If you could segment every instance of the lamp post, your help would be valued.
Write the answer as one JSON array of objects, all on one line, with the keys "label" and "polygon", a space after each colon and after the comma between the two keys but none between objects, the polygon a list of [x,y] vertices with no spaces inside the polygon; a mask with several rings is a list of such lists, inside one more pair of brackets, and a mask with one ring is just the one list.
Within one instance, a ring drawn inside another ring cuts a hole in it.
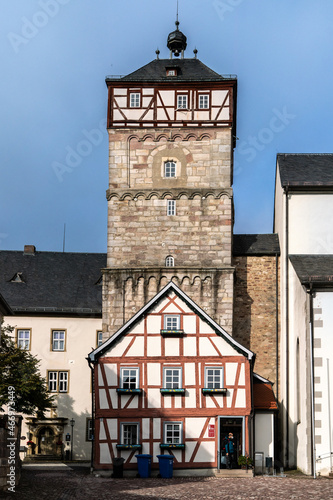
[{"label": "lamp post", "polygon": [[70,421],[71,429],[71,462],[73,459],[73,430],[75,422],[76,421],[72,418]]}]

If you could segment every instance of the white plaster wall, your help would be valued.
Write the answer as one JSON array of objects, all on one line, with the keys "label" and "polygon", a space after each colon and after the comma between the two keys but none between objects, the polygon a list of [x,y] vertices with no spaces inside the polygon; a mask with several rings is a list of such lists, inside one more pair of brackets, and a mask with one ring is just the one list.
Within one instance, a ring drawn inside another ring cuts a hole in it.
[{"label": "white plaster wall", "polygon": [[272,457],[274,462],[274,415],[271,413],[255,413],[255,441],[254,448],[255,452],[264,452],[264,458],[268,457]]},{"label": "white plaster wall", "polygon": [[[75,420],[74,433],[74,459],[90,459],[91,443],[86,441],[86,420],[91,417],[91,371],[85,358],[92,349],[96,347],[97,334],[102,328],[102,319],[89,318],[43,317],[26,317],[5,317],[5,324],[24,329],[31,328],[31,353],[40,360],[40,373],[45,378],[48,370],[69,370],[69,393],[58,394],[58,401],[57,416]],[[59,352],[51,352],[51,329],[66,330],[66,350]],[[28,429],[24,418],[22,428],[22,435],[27,435]],[[71,433],[71,428],[68,424],[64,430],[64,434]]]},{"label": "white plaster wall", "polygon": [[289,204],[290,208],[289,229],[290,227],[290,244],[289,246],[291,254],[333,254],[333,227],[332,223],[333,215],[333,194],[317,194],[311,193],[309,194],[292,194]]},{"label": "white plaster wall", "polygon": [[314,301],[314,351],[315,367],[314,371],[315,381],[315,424],[316,446],[316,458],[322,457],[317,464],[317,472],[324,474],[328,474],[333,466],[333,457],[329,459],[329,452],[333,450],[333,337],[332,333],[333,317],[333,292],[317,292]]}]

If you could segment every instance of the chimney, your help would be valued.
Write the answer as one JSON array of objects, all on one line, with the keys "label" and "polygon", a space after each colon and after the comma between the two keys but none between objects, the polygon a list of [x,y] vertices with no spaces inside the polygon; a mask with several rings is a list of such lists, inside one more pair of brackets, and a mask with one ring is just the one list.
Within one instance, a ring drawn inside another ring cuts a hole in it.
[{"label": "chimney", "polygon": [[24,248],[24,255],[35,255],[36,249],[37,248],[33,245],[25,245]]}]

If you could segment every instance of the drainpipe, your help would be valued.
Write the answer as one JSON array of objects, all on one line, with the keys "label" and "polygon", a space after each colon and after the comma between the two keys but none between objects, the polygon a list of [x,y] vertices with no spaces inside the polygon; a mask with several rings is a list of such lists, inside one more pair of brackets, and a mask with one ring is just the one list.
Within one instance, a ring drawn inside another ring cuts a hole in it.
[{"label": "drainpipe", "polygon": [[95,415],[94,394],[94,369],[95,365],[91,362],[90,358],[86,358],[88,362],[89,366],[91,370],[91,404],[92,426],[92,434],[91,453],[91,457],[90,470],[91,474],[93,472],[94,454],[95,432]]},{"label": "drainpipe", "polygon": [[275,295],[276,293],[275,302],[275,306],[276,312],[275,310],[276,318],[275,324],[276,330],[276,397],[278,402],[279,400],[279,320],[278,316],[279,310],[279,285],[278,281],[279,277],[278,262],[278,255],[277,253],[275,257],[276,271],[276,276]]},{"label": "drainpipe", "polygon": [[286,211],[286,221],[285,244],[285,278],[286,282],[285,286],[286,306],[286,316],[285,320],[286,332],[286,395],[286,402],[285,407],[286,411],[285,415],[286,423],[286,439],[285,460],[285,464],[286,468],[289,468],[289,256],[289,215],[288,192],[288,186],[285,187]]},{"label": "drainpipe", "polygon": [[316,477],[316,458],[315,435],[315,418],[314,395],[314,350],[313,346],[314,332],[313,307],[313,291],[311,283],[307,293],[309,294],[310,304],[310,359],[310,373],[311,395],[311,443],[312,473],[314,480]]}]

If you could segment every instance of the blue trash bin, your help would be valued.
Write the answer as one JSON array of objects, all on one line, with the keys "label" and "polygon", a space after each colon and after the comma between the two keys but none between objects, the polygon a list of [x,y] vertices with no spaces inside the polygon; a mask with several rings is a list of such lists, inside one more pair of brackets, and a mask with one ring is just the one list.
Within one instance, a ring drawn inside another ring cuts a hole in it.
[{"label": "blue trash bin", "polygon": [[151,473],[151,463],[152,455],[146,454],[142,454],[134,456],[137,458],[138,469],[138,473],[141,478],[146,478],[150,477]]},{"label": "blue trash bin", "polygon": [[163,455],[156,455],[159,460],[159,468],[160,474],[162,478],[172,478],[173,476],[173,462],[174,456],[172,455],[167,454]]}]

